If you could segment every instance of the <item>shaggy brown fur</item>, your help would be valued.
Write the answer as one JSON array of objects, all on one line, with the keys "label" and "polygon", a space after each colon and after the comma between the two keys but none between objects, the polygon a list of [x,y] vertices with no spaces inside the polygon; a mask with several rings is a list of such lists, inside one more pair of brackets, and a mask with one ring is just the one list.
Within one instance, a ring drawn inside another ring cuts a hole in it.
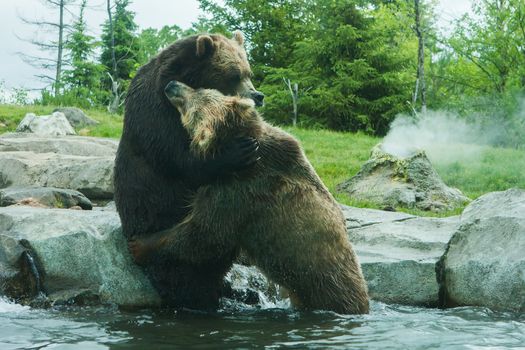
[{"label": "shaggy brown fur", "polygon": [[[169,101],[164,92],[166,85],[175,79],[195,88],[203,87],[217,89],[225,94],[240,95],[252,98],[260,104],[264,95],[254,89],[250,79],[251,72],[243,45],[242,33],[236,32],[232,39],[219,35],[207,34],[190,36],[177,41],[139,69],[128,90],[125,107],[124,128],[116,159],[115,170],[115,201],[122,223],[123,233],[127,239],[135,236],[144,237],[177,225],[190,212],[188,196],[201,186],[216,182],[218,178],[229,178],[237,169],[250,165],[257,156],[255,139],[251,144],[239,142],[227,146],[227,151],[213,159],[203,159],[196,156],[189,150],[190,137],[181,123],[179,112]],[[237,252],[226,250],[198,264],[190,264],[170,255],[157,254],[143,263],[145,271],[162,298],[164,305],[200,309],[215,309],[218,305],[224,276]]]},{"label": "shaggy brown fur", "polygon": [[357,258],[347,237],[345,220],[339,206],[322,182],[305,156],[298,142],[287,133],[262,121],[250,100],[225,96],[214,90],[194,90],[182,84],[172,84],[166,92],[172,103],[179,108],[184,126],[192,136],[191,151],[202,157],[208,157],[219,150],[226,140],[241,135],[255,136],[259,140],[261,159],[252,171],[240,175],[239,179],[201,187],[193,197],[191,213],[175,228],[135,243],[132,250],[139,259],[154,251],[163,250],[191,263],[197,263],[214,255],[237,246],[244,250],[251,261],[274,281],[287,288],[297,306],[308,309],[320,309],[352,314],[368,313],[369,307],[367,289]]}]

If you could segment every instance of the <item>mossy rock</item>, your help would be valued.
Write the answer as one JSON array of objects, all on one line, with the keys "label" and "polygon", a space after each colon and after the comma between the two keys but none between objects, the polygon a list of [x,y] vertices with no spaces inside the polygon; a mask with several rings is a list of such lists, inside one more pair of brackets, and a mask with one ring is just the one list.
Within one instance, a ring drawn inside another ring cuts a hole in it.
[{"label": "mossy rock", "polygon": [[406,208],[440,212],[452,210],[463,206],[471,200],[463,195],[458,189],[447,186],[433,168],[424,151],[415,149],[408,157],[398,157],[384,151],[380,143],[372,149],[370,158],[355,176],[337,186],[337,192],[348,194],[352,199],[371,202],[387,208]]}]

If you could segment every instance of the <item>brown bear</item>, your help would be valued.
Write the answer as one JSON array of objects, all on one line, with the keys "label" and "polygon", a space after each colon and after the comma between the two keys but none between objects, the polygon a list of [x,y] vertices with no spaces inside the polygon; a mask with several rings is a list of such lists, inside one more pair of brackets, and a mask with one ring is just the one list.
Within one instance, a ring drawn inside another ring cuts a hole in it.
[{"label": "brown bear", "polygon": [[[240,32],[235,32],[232,40],[220,35],[196,35],[178,40],[139,69],[129,88],[125,104],[124,129],[116,157],[114,182],[116,206],[122,222],[123,233],[128,239],[133,236],[146,236],[176,226],[189,212],[189,195],[201,186],[231,177],[239,169],[249,168],[257,159],[257,141],[252,138],[238,138],[223,146],[223,151],[212,158],[202,159],[193,155],[189,148],[190,140],[188,133],[182,126],[179,113],[166,97],[164,90],[169,81],[176,79],[196,88],[204,87],[217,89],[226,94],[240,95],[251,98],[258,104],[262,104],[264,95],[255,90],[250,80],[251,72],[243,46],[244,40]],[[159,254],[144,262],[145,271],[167,306],[203,309],[213,309],[217,307],[221,292],[223,276],[238,252],[224,250],[219,254],[197,264],[189,264],[171,255],[163,256]]]},{"label": "brown bear", "polygon": [[237,97],[225,96],[216,90],[202,89],[195,90],[181,83],[172,82],[166,86],[166,93],[170,100],[179,110],[184,125],[191,137],[190,151],[197,157],[205,160],[221,150],[234,137],[248,136],[259,140],[261,160],[252,168],[240,173],[236,179],[228,179],[199,188],[193,196],[190,214],[176,227],[130,243],[131,251],[139,261],[151,254],[172,254],[185,261],[195,264],[226,251],[242,249],[253,264],[260,268],[268,277],[288,290],[295,305],[307,309],[319,309],[351,314],[367,313],[369,309],[367,289],[357,258],[348,239],[344,217],[338,204],[326,188],[305,156],[297,140],[285,132],[264,122],[255,110],[253,101]]}]

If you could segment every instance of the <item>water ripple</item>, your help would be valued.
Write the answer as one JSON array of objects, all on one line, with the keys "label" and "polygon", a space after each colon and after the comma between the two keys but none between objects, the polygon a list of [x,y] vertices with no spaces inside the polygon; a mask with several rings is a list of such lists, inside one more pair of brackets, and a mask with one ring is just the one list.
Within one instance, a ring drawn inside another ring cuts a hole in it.
[{"label": "water ripple", "polygon": [[284,348],[313,349],[525,349],[525,315],[495,312],[484,308],[461,308],[442,310],[393,305],[373,302],[371,314],[363,316],[349,316],[326,312],[299,312],[286,308],[262,308],[233,305],[213,314],[151,310],[123,311],[105,308],[75,308],[59,310],[35,310],[0,299],[0,349],[147,349],[240,349],[255,348],[278,349]]}]

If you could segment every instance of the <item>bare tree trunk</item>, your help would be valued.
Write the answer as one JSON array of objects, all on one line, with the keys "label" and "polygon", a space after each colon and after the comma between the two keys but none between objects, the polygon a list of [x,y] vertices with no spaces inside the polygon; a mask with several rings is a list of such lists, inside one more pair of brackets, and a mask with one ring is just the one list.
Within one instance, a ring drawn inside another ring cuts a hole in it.
[{"label": "bare tree trunk", "polygon": [[57,96],[59,95],[61,83],[62,60],[63,50],[63,43],[64,21],[64,0],[60,0],[59,9],[60,14],[59,23],[59,31],[58,50],[57,61],[56,74],[54,88],[54,95]]},{"label": "bare tree trunk", "polygon": [[116,113],[120,105],[120,98],[118,78],[118,70],[115,49],[115,43],[113,23],[112,15],[111,10],[111,0],[107,0],[107,10],[109,22],[109,29],[111,37],[111,44],[112,66],[112,73],[108,75],[110,76],[112,82],[111,91],[112,95],[112,99],[108,106],[108,110],[111,114]]},{"label": "bare tree trunk", "polygon": [[58,33],[58,40],[48,40],[28,39],[16,36],[21,40],[28,42],[37,47],[39,51],[49,53],[44,56],[30,55],[24,52],[17,52],[23,61],[34,67],[39,68],[39,74],[35,76],[50,83],[56,97],[59,93],[62,86],[62,74],[63,68],[67,63],[67,59],[64,58],[64,52],[65,38],[71,27],[67,22],[67,17],[68,7],[75,4],[78,0],[41,0],[41,3],[48,8],[59,11],[59,19],[55,22],[47,19],[35,20],[31,20],[19,15],[19,17],[24,23],[36,26],[40,32]]},{"label": "bare tree trunk", "polygon": [[297,109],[298,101],[298,85],[296,82],[293,86],[293,91],[291,91],[293,103],[293,126],[296,126],[298,117],[298,107]]},{"label": "bare tree trunk", "polygon": [[113,24],[111,9],[111,1],[107,0],[107,9],[109,21],[109,27],[111,38],[111,43],[112,65],[112,74],[115,80],[116,78],[117,80],[117,75],[118,71],[117,64],[115,49],[115,42]]},{"label": "bare tree trunk", "polygon": [[424,54],[424,37],[423,32],[421,28],[421,21],[420,0],[414,0],[415,14],[415,30],[418,40],[418,58],[417,77],[415,89],[413,102],[416,103],[419,93],[419,89],[421,96],[421,110],[423,113],[426,112],[426,91],[425,76],[424,65],[425,61]]},{"label": "bare tree trunk", "polygon": [[292,88],[292,86],[291,81],[288,79],[284,79],[285,83],[289,89],[292,98],[293,108],[293,116],[292,123],[294,127],[296,126],[298,117],[298,84],[294,83]]}]

